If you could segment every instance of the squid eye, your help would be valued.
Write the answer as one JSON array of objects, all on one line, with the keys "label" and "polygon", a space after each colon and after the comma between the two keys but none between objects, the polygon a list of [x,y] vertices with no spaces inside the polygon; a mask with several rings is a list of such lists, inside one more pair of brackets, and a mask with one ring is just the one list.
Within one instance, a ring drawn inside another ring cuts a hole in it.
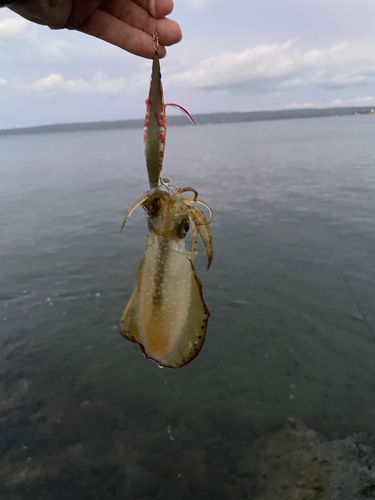
[{"label": "squid eye", "polygon": [[180,217],[175,220],[176,228],[176,233],[177,237],[181,239],[185,238],[185,237],[188,232],[190,228],[190,224],[188,218],[185,216],[181,217]]}]

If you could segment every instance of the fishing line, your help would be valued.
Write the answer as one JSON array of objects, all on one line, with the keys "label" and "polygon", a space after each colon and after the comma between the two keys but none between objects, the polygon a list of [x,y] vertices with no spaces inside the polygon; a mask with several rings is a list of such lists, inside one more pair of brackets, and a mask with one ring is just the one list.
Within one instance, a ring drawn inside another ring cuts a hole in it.
[{"label": "fishing line", "polygon": [[356,297],[352,288],[347,278],[342,270],[339,265],[335,256],[333,252],[329,247],[327,243],[325,243],[326,247],[334,262],[344,282],[361,317],[368,330],[373,341],[375,344],[375,333],[367,319],[363,311],[359,302]]}]

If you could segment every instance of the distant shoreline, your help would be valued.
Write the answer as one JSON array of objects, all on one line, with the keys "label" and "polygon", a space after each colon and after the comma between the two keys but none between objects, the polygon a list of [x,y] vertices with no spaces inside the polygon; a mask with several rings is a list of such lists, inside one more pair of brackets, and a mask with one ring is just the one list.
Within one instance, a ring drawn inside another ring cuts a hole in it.
[{"label": "distant shoreline", "polygon": [[[294,119],[337,116],[362,115],[368,114],[370,107],[342,107],[340,108],[315,108],[267,111],[235,112],[226,112],[201,114],[193,115],[197,125],[247,122],[275,120]],[[131,120],[67,123],[7,129],[0,130],[0,136],[49,133],[108,130],[115,130],[137,128],[142,128],[144,124],[144,119],[131,119]],[[176,126],[189,125],[190,123],[185,116],[170,116],[168,119],[168,126]]]}]

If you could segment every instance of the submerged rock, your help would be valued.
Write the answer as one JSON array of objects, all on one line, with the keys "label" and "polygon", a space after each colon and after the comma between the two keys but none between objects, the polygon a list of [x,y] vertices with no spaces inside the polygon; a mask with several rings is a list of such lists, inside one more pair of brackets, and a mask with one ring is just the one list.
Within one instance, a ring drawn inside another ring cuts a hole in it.
[{"label": "submerged rock", "polygon": [[266,442],[260,455],[259,470],[259,493],[256,500],[269,500],[273,499],[284,500],[362,500],[375,498],[375,437],[370,438],[364,433],[354,435],[342,440],[329,441],[297,420],[288,418],[283,429],[276,433]]}]

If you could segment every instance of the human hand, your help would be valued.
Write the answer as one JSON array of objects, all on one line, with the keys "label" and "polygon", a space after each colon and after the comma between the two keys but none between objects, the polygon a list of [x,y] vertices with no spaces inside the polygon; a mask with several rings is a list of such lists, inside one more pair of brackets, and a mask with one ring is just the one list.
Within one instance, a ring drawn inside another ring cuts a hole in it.
[{"label": "human hand", "polygon": [[155,21],[153,13],[153,0],[24,0],[19,2],[12,3],[9,8],[23,17],[33,22],[48,26],[52,29],[61,29],[65,28],[79,31],[96,37],[119,47],[133,54],[147,58],[152,58],[154,54],[152,35],[156,31],[159,37],[159,56],[164,57],[166,53],[165,46],[170,46],[180,41],[182,37],[181,28],[176,22],[165,17],[173,11],[173,0],[155,0]]}]

